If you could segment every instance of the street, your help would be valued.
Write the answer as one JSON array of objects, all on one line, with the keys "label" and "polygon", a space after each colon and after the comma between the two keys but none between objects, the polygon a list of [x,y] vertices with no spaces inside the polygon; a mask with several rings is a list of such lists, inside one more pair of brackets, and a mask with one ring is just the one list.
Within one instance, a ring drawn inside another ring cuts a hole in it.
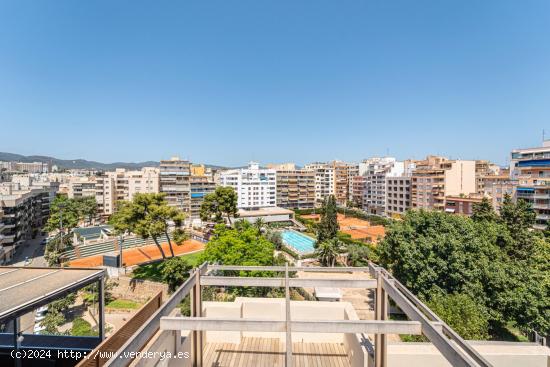
[{"label": "street", "polygon": [[[19,247],[10,265],[15,266],[24,266],[43,267],[47,266],[46,262],[44,258],[44,254],[45,246],[40,245],[40,242],[47,236],[37,235],[38,236],[34,239],[27,240],[23,245]],[[25,258],[28,258],[29,262],[28,264],[25,264]]]}]

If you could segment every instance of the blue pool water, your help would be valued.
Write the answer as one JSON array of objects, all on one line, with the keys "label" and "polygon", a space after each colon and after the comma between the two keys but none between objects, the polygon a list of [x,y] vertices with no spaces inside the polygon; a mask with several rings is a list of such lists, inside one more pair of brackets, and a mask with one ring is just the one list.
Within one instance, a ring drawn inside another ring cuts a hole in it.
[{"label": "blue pool water", "polygon": [[288,230],[284,230],[281,234],[283,240],[286,244],[300,253],[305,254],[314,252],[314,246],[315,240],[310,237],[297,232],[292,231]]}]

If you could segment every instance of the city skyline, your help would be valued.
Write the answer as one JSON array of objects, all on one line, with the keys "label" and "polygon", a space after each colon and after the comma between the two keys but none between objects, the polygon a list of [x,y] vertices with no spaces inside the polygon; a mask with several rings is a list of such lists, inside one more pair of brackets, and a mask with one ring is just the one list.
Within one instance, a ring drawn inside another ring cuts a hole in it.
[{"label": "city skyline", "polygon": [[423,4],[404,2],[336,2],[308,3],[282,2],[259,4],[253,2],[173,3],[151,6],[135,3],[98,2],[83,4],[66,1],[36,4],[7,1],[0,4],[0,128],[3,139],[0,150],[23,154],[46,154],[66,159],[84,158],[101,162],[158,160],[176,154],[191,160],[226,166],[239,166],[251,160],[264,162],[295,161],[299,164],[334,159],[353,161],[364,157],[389,155],[404,159],[436,154],[465,159],[488,159],[504,165],[512,148],[539,145],[543,128],[547,128],[550,114],[550,43],[550,3],[530,1],[520,4],[510,1],[462,2],[456,5],[427,0]]}]

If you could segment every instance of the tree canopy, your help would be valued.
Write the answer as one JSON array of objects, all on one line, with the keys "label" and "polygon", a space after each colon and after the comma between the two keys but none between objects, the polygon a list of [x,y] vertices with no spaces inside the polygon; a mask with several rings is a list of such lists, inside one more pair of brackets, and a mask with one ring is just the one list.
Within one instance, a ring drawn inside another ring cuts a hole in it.
[{"label": "tree canopy", "polygon": [[274,245],[258,232],[257,228],[245,221],[238,221],[240,228],[227,228],[222,224],[215,226],[214,235],[207,244],[200,261],[206,261],[218,263],[226,265],[239,265],[262,266],[273,265],[275,260],[274,255]]},{"label": "tree canopy", "polygon": [[164,234],[167,238],[172,257],[174,254],[171,240],[168,231],[170,224],[173,223],[177,228],[181,226],[185,218],[185,214],[176,208],[169,206],[165,199],[165,194],[147,194],[139,193],[134,195],[133,201],[119,201],[117,211],[110,218],[109,222],[117,232],[130,232],[140,236],[145,239],[152,238],[159,250],[163,258],[167,258],[159,242],[159,238]]},{"label": "tree canopy", "polygon": [[200,213],[200,218],[204,221],[214,221],[219,223],[223,222],[224,217],[230,225],[231,223],[231,217],[236,218],[238,215],[238,207],[237,209],[238,198],[237,194],[232,187],[220,187],[222,186],[216,188],[215,192],[206,195],[201,206]]},{"label": "tree canopy", "polygon": [[[432,211],[409,211],[401,220],[390,225],[385,238],[378,247],[381,265],[387,268],[408,288],[427,302],[438,294],[463,295],[474,300],[487,311],[488,320],[493,323],[513,322],[522,330],[536,329],[541,332],[550,331],[550,254],[548,244],[542,236],[530,230],[530,208],[523,203],[508,203],[500,217],[491,215],[484,209],[471,218]],[[517,248],[531,248],[529,256],[525,256],[525,252]]]},{"label": "tree canopy", "polygon": [[70,230],[78,226],[79,222],[84,220],[91,222],[97,212],[97,205],[95,197],[86,197],[70,199],[65,195],[57,195],[52,202],[50,206],[50,215],[46,224],[45,229],[50,232],[62,228]]}]

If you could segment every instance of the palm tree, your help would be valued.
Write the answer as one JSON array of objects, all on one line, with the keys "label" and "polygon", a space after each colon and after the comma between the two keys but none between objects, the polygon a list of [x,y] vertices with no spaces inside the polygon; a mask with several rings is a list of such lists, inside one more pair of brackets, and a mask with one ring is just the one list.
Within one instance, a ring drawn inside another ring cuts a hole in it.
[{"label": "palm tree", "polygon": [[340,252],[342,245],[340,241],[336,238],[334,238],[323,242],[318,245],[315,251],[315,253],[320,262],[324,266],[329,266],[334,267],[336,263],[336,260]]},{"label": "palm tree", "polygon": [[257,228],[258,232],[258,234],[261,234],[262,230],[262,229],[266,224],[266,222],[261,218],[257,218],[255,222],[254,221],[254,226]]}]

